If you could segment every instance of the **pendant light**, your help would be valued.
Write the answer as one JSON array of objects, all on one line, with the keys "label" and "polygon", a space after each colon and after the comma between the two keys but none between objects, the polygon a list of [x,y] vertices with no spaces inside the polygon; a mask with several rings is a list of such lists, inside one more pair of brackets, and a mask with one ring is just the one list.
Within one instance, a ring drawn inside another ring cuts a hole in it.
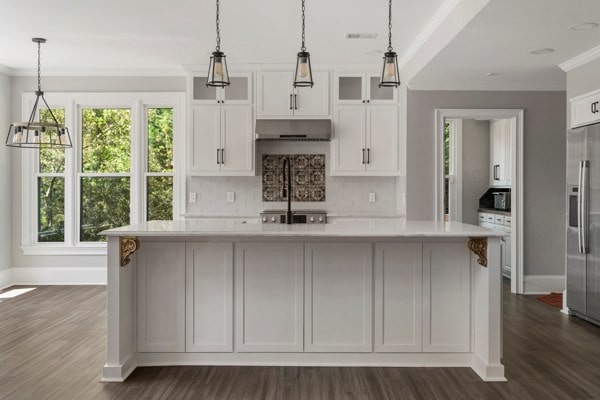
[{"label": "pendant light", "polygon": [[[47,41],[43,38],[32,38],[32,42],[37,43],[38,49],[38,63],[37,76],[38,87],[36,93],[36,99],[28,121],[26,122],[15,122],[10,125],[6,141],[6,145],[11,147],[28,148],[38,148],[42,147],[57,148],[71,148],[72,144],[68,128],[58,122],[55,116],[44,97],[44,93],[41,88],[41,44]],[[40,122],[34,120],[39,117],[38,106],[41,106],[40,98],[47,109],[51,118],[51,122]]]},{"label": "pendant light", "polygon": [[302,40],[301,51],[297,55],[297,61],[293,87],[308,87],[312,88],[314,84],[312,77],[312,72],[310,58],[310,54],[306,51],[305,42],[305,0],[302,0]]},{"label": "pendant light", "polygon": [[394,52],[392,46],[392,0],[389,0],[389,10],[388,33],[388,46],[387,51],[384,55],[383,60],[384,60],[382,73],[379,87],[398,87],[400,84],[398,64],[397,57],[397,53]]},{"label": "pendant light", "polygon": [[219,17],[220,9],[220,1],[216,0],[216,47],[210,58],[209,68],[206,86],[217,87],[222,87],[229,86],[230,82],[226,62],[226,57],[224,53],[220,51],[220,32],[219,25],[220,21]]}]

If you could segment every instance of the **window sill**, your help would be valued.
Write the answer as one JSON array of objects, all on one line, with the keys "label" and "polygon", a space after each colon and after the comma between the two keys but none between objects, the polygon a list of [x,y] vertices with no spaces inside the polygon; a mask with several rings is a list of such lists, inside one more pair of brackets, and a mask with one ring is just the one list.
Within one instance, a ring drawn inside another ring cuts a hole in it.
[{"label": "window sill", "polygon": [[21,246],[24,255],[28,256],[47,255],[66,255],[99,256],[106,256],[107,252],[106,244],[104,243],[93,246],[75,246],[53,245],[37,245]]}]

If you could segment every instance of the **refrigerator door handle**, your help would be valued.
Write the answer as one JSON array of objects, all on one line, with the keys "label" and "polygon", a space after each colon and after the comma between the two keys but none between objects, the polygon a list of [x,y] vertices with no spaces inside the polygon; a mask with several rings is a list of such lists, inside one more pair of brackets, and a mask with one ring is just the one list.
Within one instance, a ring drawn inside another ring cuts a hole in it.
[{"label": "refrigerator door handle", "polygon": [[581,201],[580,203],[581,207],[580,211],[581,217],[580,232],[581,230],[581,254],[587,254],[588,250],[588,212],[589,214],[588,205],[588,197],[589,175],[588,177],[590,160],[586,160],[581,162],[581,190],[580,188]]},{"label": "refrigerator door handle", "polygon": [[583,210],[582,203],[582,187],[583,165],[583,161],[579,162],[578,176],[577,199],[577,222],[578,244],[578,249],[579,253],[583,253],[582,248],[582,214]]}]

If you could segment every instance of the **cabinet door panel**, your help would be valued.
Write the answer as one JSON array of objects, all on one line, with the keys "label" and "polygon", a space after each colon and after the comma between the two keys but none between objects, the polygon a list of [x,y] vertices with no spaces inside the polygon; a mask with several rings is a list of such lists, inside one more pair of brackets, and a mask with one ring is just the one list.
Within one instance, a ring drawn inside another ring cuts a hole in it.
[{"label": "cabinet door panel", "polygon": [[366,85],[365,81],[366,77],[365,74],[357,73],[359,74],[351,73],[336,73],[334,80],[334,96],[337,104],[363,104],[366,99],[365,89]]},{"label": "cabinet door panel", "polygon": [[233,243],[186,243],[187,304],[186,351],[191,352],[231,352],[233,348],[232,328],[233,275]]},{"label": "cabinet door panel", "polygon": [[236,172],[244,172],[253,171],[254,163],[254,145],[252,125],[252,106],[247,106],[226,105],[221,107],[221,138],[222,148],[221,171]]},{"label": "cabinet door panel", "polygon": [[302,329],[303,317],[303,245],[299,243],[276,243],[259,242],[255,243],[236,243],[235,275],[236,311],[236,350],[242,352],[301,352],[303,348],[303,333]]},{"label": "cabinet door panel", "polygon": [[311,88],[296,88],[296,93],[297,95],[295,104],[294,115],[299,116],[330,116],[329,105],[330,104],[329,97],[330,90],[329,87],[329,73],[325,71],[318,71],[313,73],[314,86]]},{"label": "cabinet door panel", "polygon": [[293,73],[290,71],[266,71],[258,73],[258,92],[256,110],[258,116],[293,116],[292,102],[290,98],[293,91]]},{"label": "cabinet door panel", "polygon": [[398,152],[398,108],[395,106],[372,106],[367,108],[367,119],[366,123],[367,129],[366,133],[367,143],[367,171],[376,172],[396,171],[398,168],[397,156]]},{"label": "cabinet door panel", "polygon": [[332,172],[356,172],[362,174],[365,170],[365,154],[364,149],[366,148],[365,141],[365,107],[361,106],[337,106],[334,130],[334,136],[331,143],[332,149]]},{"label": "cabinet door panel", "polygon": [[470,254],[466,243],[431,243],[423,245],[423,330],[423,352],[468,352],[470,347]]},{"label": "cabinet door panel", "polygon": [[136,270],[137,274],[137,352],[185,352],[185,243],[144,243],[137,254]]},{"label": "cabinet door panel", "polygon": [[422,244],[418,243],[412,244],[390,243],[386,244],[376,244],[375,251],[375,352],[420,352],[422,348],[422,323],[421,319],[422,305]]},{"label": "cabinet door panel", "polygon": [[220,106],[211,106],[193,107],[191,112],[192,124],[190,153],[190,169],[196,171],[217,171],[221,168],[217,161],[217,151],[220,147]]},{"label": "cabinet door panel", "polygon": [[594,94],[580,99],[571,101],[571,128],[582,126],[600,121],[600,94]]},{"label": "cabinet door panel", "polygon": [[372,352],[372,243],[306,243],[305,258],[305,352]]}]

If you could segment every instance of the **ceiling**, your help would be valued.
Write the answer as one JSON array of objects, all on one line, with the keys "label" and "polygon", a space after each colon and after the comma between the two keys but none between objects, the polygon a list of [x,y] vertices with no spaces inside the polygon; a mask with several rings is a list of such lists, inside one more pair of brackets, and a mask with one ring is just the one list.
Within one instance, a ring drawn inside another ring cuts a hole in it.
[{"label": "ceiling", "polygon": [[[182,64],[205,64],[215,45],[215,2],[207,0],[174,0],[170,1],[122,0],[85,1],[53,0],[9,1],[5,0],[2,5],[3,22],[0,26],[0,61],[10,73],[18,75],[35,73],[36,49],[31,37],[44,37],[49,40],[42,48],[42,66],[44,74],[127,74],[183,74]],[[377,64],[387,46],[387,0],[306,0],[306,42],[314,64]],[[300,46],[300,0],[269,0],[241,1],[221,0],[222,49],[227,54],[229,64],[276,63],[293,63]],[[393,4],[393,48],[402,55],[445,0],[395,0]],[[347,32],[378,33],[376,40],[344,39]]]},{"label": "ceiling", "polygon": [[[566,90],[566,75],[557,65],[600,45],[600,28],[581,31],[569,30],[572,25],[589,22],[600,23],[600,0],[491,0],[444,49],[439,52],[409,83],[412,89],[476,90],[481,89],[518,90]],[[530,51],[541,48],[554,48],[555,52],[545,55],[531,55]],[[486,76],[489,72],[499,74],[493,77]]]}]

